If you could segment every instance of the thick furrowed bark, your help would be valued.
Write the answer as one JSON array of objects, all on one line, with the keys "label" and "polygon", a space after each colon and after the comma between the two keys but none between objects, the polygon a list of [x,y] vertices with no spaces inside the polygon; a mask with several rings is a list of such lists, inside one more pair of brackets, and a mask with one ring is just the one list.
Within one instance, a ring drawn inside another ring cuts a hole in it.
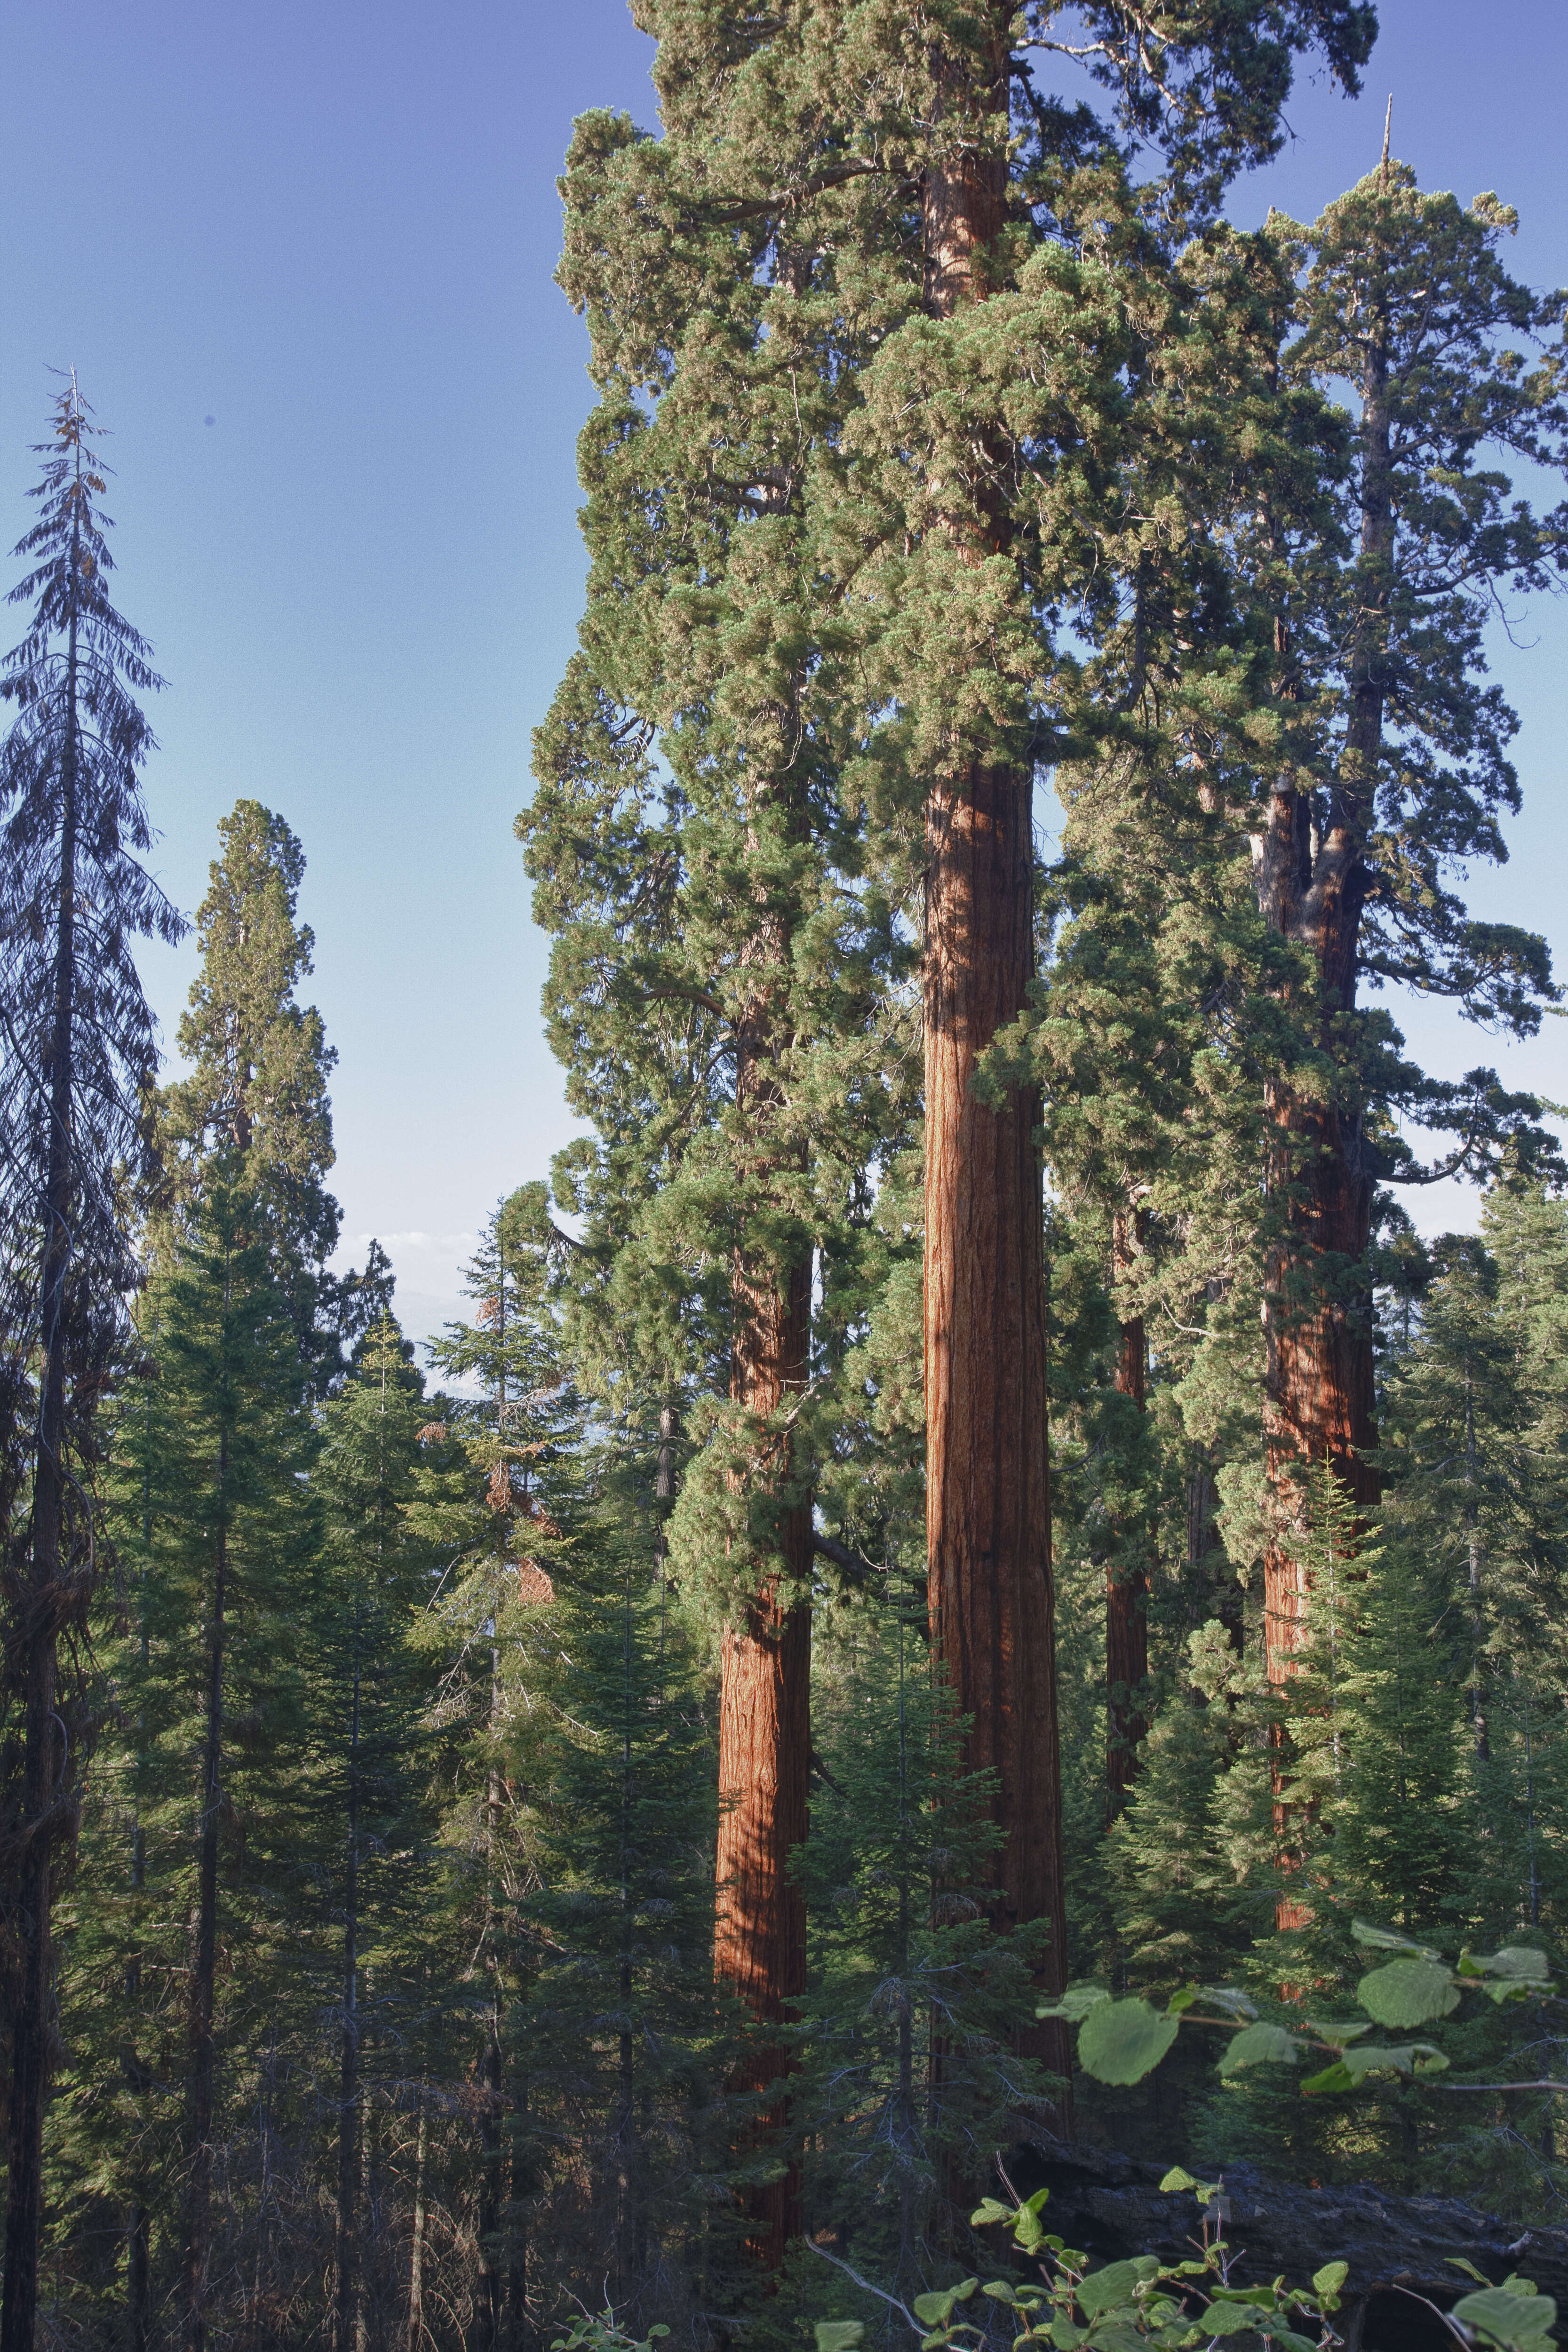
[{"label": "thick furrowed bark", "polygon": [[[1274,1530],[1265,1556],[1265,1622],[1268,1679],[1279,1688],[1290,1681],[1306,1636],[1310,1581],[1300,1556],[1297,1473],[1326,1462],[1357,1509],[1376,1503],[1379,1480],[1366,1455],[1375,1443],[1371,1282],[1356,1280],[1367,1259],[1373,1192],[1352,1083],[1342,1101],[1310,1100],[1280,1085],[1270,1089],[1268,1106],[1280,1136],[1272,1185],[1286,1198],[1284,1226],[1266,1265],[1266,1465]],[[1369,880],[1365,854],[1383,749],[1387,593],[1394,541],[1385,313],[1384,328],[1368,341],[1362,394],[1361,556],[1369,568],[1359,590],[1356,641],[1350,653],[1345,739],[1320,837],[1307,797],[1288,784],[1275,792],[1257,849],[1259,908],[1271,927],[1308,947],[1314,965],[1317,1040],[1331,1063],[1341,1060],[1340,1024],[1356,1004],[1360,927]],[[1295,1865],[1288,1807],[1276,1801],[1276,1835],[1286,1869]],[[1310,1914],[1299,1900],[1282,1895],[1276,1909],[1280,1929],[1304,1925]],[[1276,641],[1288,654],[1288,634],[1279,622]]]},{"label": "thick furrowed bark", "polygon": [[[790,2020],[806,1986],[805,1898],[787,1877],[790,1851],[806,1836],[810,1743],[810,1608],[806,1601],[781,1606],[774,1590],[756,1594],[742,1623],[724,1628],[721,1664],[719,1781],[721,1805],[717,1859],[716,1978],[731,1986],[763,2027]],[[794,1268],[784,1286],[756,1274],[738,1284],[741,1309],[731,1380],[731,1398],[753,1413],[769,1414],[806,1382],[810,1323],[810,1268]],[[781,2269],[786,2244],[803,2227],[799,2173],[793,2166],[783,2179],[748,2195],[748,2250],[771,2274]],[[797,1591],[808,1586],[813,1554],[810,1504],[806,1500],[785,1515],[780,1534],[786,1573]],[[759,2093],[783,2081],[786,2054],[763,2033],[731,2084],[736,2091]],[[788,2101],[777,2091],[756,2126],[759,2145],[777,2140],[788,2127]]]},{"label": "thick furrowed bark", "polygon": [[[1034,1096],[1020,1090],[994,1108],[976,1099],[971,1083],[976,1056],[1023,1007],[1033,968],[1033,877],[1030,775],[1022,769],[985,765],[931,794],[924,1019],[926,1118],[924,1313],[929,1603],[933,1647],[961,1713],[971,1720],[964,1763],[997,1773],[996,1920],[1005,1927],[1045,1920],[1051,1938],[1042,1981],[1053,1992],[1065,1982],[1066,1933],[1047,1481],[1044,1238]],[[1070,2047],[1055,2025],[1026,2040],[1070,2080]]]},{"label": "thick furrowed bark", "polygon": [[[1005,1927],[1045,1921],[1050,1939],[1041,1981],[1052,1992],[1065,1985],[1067,1951],[1048,1500],[1044,1241],[1035,1097],[1020,1089],[994,1108],[977,1102],[970,1087],[976,1058],[1024,1008],[1034,971],[1032,772],[1026,764],[967,759],[933,782],[928,796],[924,1028],[926,1121],[924,1309],[929,1606],[933,1652],[971,1727],[966,1763],[997,1772],[995,1916]],[[952,162],[927,171],[923,189],[927,308],[940,319],[988,294],[988,257],[1005,219],[1011,8],[989,0],[983,52],[947,67],[950,118],[985,131],[955,140]],[[1006,519],[957,503],[944,529],[975,560],[1006,546]],[[1066,2029],[1052,2021],[1020,2037],[1071,2085],[1071,2049]],[[1070,2090],[1060,2113],[1070,2129]]]},{"label": "thick furrowed bark", "polygon": [[[1310,1576],[1301,1557],[1300,1475],[1309,1465],[1328,1463],[1352,1505],[1370,1507],[1378,1500],[1379,1476],[1367,1456],[1375,1441],[1371,1297],[1324,1297],[1315,1267],[1364,1265],[1369,1242],[1372,1181],[1358,1170],[1335,1117],[1296,1100],[1288,1103],[1281,1121],[1311,1156],[1299,1181],[1303,1198],[1293,1204],[1288,1239],[1270,1254],[1266,1289],[1265,1444],[1272,1531],[1265,1554],[1265,1633],[1269,1682],[1280,1689],[1292,1678],[1309,1632]],[[1289,1808],[1277,1801],[1274,1828],[1284,1866],[1295,1866]],[[1300,1901],[1283,1894],[1277,1904],[1277,1925],[1282,1931],[1306,1925],[1310,1914]],[[1298,1285],[1309,1294],[1298,1307],[1289,1294]]]}]

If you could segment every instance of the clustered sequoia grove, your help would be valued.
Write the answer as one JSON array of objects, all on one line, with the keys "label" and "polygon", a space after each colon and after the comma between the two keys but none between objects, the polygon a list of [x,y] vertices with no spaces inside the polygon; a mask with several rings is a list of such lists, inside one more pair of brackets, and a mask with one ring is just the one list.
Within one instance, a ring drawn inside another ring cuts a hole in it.
[{"label": "clustered sequoia grove", "polygon": [[[1557,576],[1568,520],[1518,500],[1510,467],[1563,465],[1563,306],[1506,273],[1507,206],[1427,194],[1389,152],[1316,223],[1237,232],[1219,209],[1229,179],[1273,152],[1299,59],[1354,88],[1375,26],[1346,0],[1074,11],[817,0],[752,17],[694,0],[646,0],[661,123],[585,115],[567,157],[563,288],[588,322],[595,404],[581,439],[588,601],[518,827],[552,958],[544,1013],[586,1135],[495,1210],[426,1392],[382,1257],[336,1277],[329,1045],[307,1006],[302,849],[280,815],[247,799],[223,824],[177,1076],[163,1087],[127,940],[180,926],[139,867],[149,651],[103,600],[107,551],[85,403],[61,395],[21,596],[36,616],[0,680],[18,716],[4,749],[6,1661],[0,1844],[10,2159],[1,2352],[50,2325],[77,2342],[532,2346],[579,2297],[699,2338],[793,2336],[828,2292],[806,2239],[836,2255],[835,2306],[868,2319],[970,2269],[969,2209],[1046,2138],[1127,2137],[1167,2158],[1471,2189],[1538,2218],[1562,2196],[1556,2100],[1562,2041],[1548,1994],[1455,2019],[1447,2084],[1413,2067],[1309,2102],[1262,2070],[1214,2076],[1186,2036],[1156,2076],[1075,2105],[1069,1979],[1156,1995],[1222,1979],[1273,2016],[1351,1998],[1356,1915],[1436,1949],[1551,1944],[1567,1897],[1568,1217],[1542,1107],[1480,1068],[1448,1085],[1415,1067],[1378,991],[1406,985],[1521,1036],[1558,997],[1542,940],[1468,914],[1458,882],[1519,804],[1510,709],[1484,671],[1489,614]],[[1398,1190],[1460,1167],[1487,1186],[1480,1235],[1418,1242]],[[1060,803],[1057,854],[1039,849],[1039,786]]]}]

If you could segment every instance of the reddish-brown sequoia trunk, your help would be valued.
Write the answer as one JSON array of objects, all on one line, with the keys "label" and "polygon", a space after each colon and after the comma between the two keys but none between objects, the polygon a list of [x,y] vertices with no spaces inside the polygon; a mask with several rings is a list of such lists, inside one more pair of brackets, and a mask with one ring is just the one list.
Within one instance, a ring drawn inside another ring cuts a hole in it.
[{"label": "reddish-brown sequoia trunk", "polygon": [[[1028,765],[957,754],[928,794],[924,1004],[925,1151],[924,1320],[929,1603],[933,1649],[971,1729],[965,1763],[997,1773],[996,1917],[1004,1926],[1045,1921],[1050,1934],[1043,1982],[1052,1991],[1065,1983],[1066,1932],[1047,1484],[1044,1238],[1034,1094],[1019,1088],[995,1108],[977,1102],[970,1087],[976,1058],[1024,1008],[1034,969],[1032,773]],[[999,129],[988,153],[971,144],[950,167],[930,169],[924,187],[928,306],[940,318],[986,294],[983,260],[1003,226],[1006,189],[1005,133]],[[955,114],[988,110],[994,126],[1005,124],[1011,9],[993,6],[986,87],[952,86]],[[956,507],[946,528],[976,560],[1005,541],[998,519]],[[1070,2079],[1070,2044],[1054,2025],[1026,2038]]]},{"label": "reddish-brown sequoia trunk", "polygon": [[[1273,1528],[1265,1559],[1265,1623],[1269,1680],[1281,1688],[1292,1676],[1306,1634],[1310,1580],[1300,1556],[1302,1501],[1298,1475],[1306,1465],[1327,1463],[1355,1506],[1375,1503],[1379,1478],[1366,1455],[1374,1444],[1372,1301],[1367,1259],[1374,1180],[1366,1149],[1359,1087],[1352,1071],[1328,1100],[1303,1094],[1279,1080],[1266,1096],[1276,1135],[1269,1183],[1281,1212],[1265,1266],[1265,1446]],[[1275,789],[1255,850],[1259,906],[1268,925],[1308,949],[1313,969],[1315,1045],[1336,1068],[1352,1050],[1361,923],[1369,880],[1364,852],[1373,819],[1384,722],[1384,637],[1394,539],[1386,347],[1376,331],[1369,340],[1361,421],[1363,580],[1357,592],[1359,639],[1352,652],[1345,742],[1323,809],[1286,777]],[[1303,1925],[1310,1914],[1302,1901],[1282,1895],[1276,1913],[1281,1929]],[[1287,1807],[1276,1804],[1276,1828],[1287,1868],[1294,1866]],[[1289,688],[1288,639],[1282,626],[1278,635]]]},{"label": "reddish-brown sequoia trunk", "polygon": [[[810,1609],[806,1602],[781,1606],[775,1589],[756,1593],[742,1622],[725,1626],[721,1652],[719,1775],[721,1806],[716,1867],[720,1895],[715,1943],[715,1973],[736,1991],[763,2027],[788,2021],[805,1988],[805,1919],[803,1895],[786,1876],[790,1851],[806,1835],[809,1758]],[[731,1379],[731,1398],[752,1413],[769,1414],[806,1383],[810,1314],[809,1265],[794,1269],[783,1286],[764,1272],[750,1270],[738,1280],[738,1321]],[[770,2273],[781,2269],[787,2242],[803,2226],[798,2170],[792,2168],[785,2177],[748,2195],[748,2249]],[[799,1591],[807,1582],[812,1560],[810,1502],[803,1502],[784,1517],[781,1531],[785,1572]],[[731,2087],[758,2093],[784,2075],[787,2054],[761,2034]],[[783,2136],[788,2105],[780,2094],[758,2121],[763,2144]]]},{"label": "reddish-brown sequoia trunk", "polygon": [[[1119,1554],[1107,1569],[1106,1680],[1107,1684],[1107,1825],[1123,1811],[1139,1768],[1138,1747],[1149,1727],[1140,1702],[1149,1669],[1147,1616],[1151,1576],[1142,1551],[1143,1528],[1120,1528]],[[1139,1313],[1121,1321],[1115,1388],[1142,1412],[1146,1399],[1147,1348],[1144,1318]],[[1113,1277],[1125,1278],[1136,1254],[1136,1229],[1132,1216],[1120,1212],[1113,1221]]]},{"label": "reddish-brown sequoia trunk", "polygon": [[[757,2148],[777,2145],[788,2129],[787,2052],[766,2030],[792,2020],[806,1986],[805,1897],[787,1877],[790,1853],[807,1834],[810,1745],[810,1579],[812,1558],[812,1503],[804,1496],[780,1517],[777,1531],[783,1579],[766,1581],[724,1629],[721,1654],[720,1732],[715,1976],[741,1997],[761,2027],[731,2085],[749,2095],[779,2084],[749,2135]],[[745,1172],[762,1196],[789,1188],[798,1166],[798,1144],[779,1138],[789,1108],[779,1068],[791,1043],[782,992],[789,963],[789,922],[779,907],[762,904],[743,954],[751,991],[736,1026],[736,1102],[757,1153]],[[742,1242],[733,1267],[734,1324],[731,1372],[731,1402],[761,1423],[804,1391],[809,1376],[811,1257],[785,1268]],[[804,2227],[799,2169],[792,2165],[780,2179],[747,2193],[747,2250],[770,2276],[781,2271],[787,2242]],[[769,1489],[789,1482],[793,1443],[784,1431],[751,1474]],[[773,790],[788,793],[787,774]]]}]

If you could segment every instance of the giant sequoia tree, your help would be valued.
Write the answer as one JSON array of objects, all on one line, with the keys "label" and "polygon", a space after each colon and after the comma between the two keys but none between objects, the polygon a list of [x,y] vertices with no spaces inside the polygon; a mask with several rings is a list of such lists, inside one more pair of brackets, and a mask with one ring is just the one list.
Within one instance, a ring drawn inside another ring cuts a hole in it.
[{"label": "giant sequoia tree", "polygon": [[[1472,919],[1454,885],[1470,861],[1505,857],[1499,819],[1520,803],[1507,747],[1518,722],[1486,672],[1484,630],[1501,595],[1546,585],[1568,542],[1568,509],[1539,520],[1495,460],[1563,467],[1568,423],[1555,366],[1515,349],[1558,323],[1563,297],[1537,298],[1507,276],[1495,248],[1514,216],[1489,194],[1466,210],[1452,196],[1423,194],[1407,167],[1386,161],[1306,232],[1275,220],[1269,230],[1302,267],[1300,326],[1283,363],[1295,380],[1353,392],[1354,450],[1332,536],[1301,542],[1276,606],[1277,692],[1303,719],[1300,751],[1258,795],[1252,849],[1264,920],[1298,951],[1285,991],[1300,1029],[1292,1055],[1268,1080],[1275,1221],[1267,1271],[1267,1444],[1275,1518],[1266,1559],[1268,1642],[1274,1677],[1285,1678],[1306,1621],[1308,1580],[1291,1537],[1300,1464],[1328,1461],[1355,1503],[1375,1500],[1370,1242],[1375,1186],[1492,1162],[1505,1136],[1538,1150],[1533,1102],[1505,1097],[1489,1069],[1442,1085],[1405,1062],[1388,1016],[1358,1004],[1358,991],[1400,983],[1456,1003],[1468,1018],[1528,1036],[1556,993],[1544,941],[1512,926]],[[1422,1171],[1392,1126],[1394,1113],[1416,1126],[1458,1132],[1436,1170]]]},{"label": "giant sequoia tree", "polygon": [[[57,1705],[58,1643],[62,1630],[84,1627],[95,1562],[92,1423],[122,1328],[124,1297],[135,1276],[121,1190],[123,1172],[142,1160],[141,1096],[155,1067],[154,1027],[130,951],[136,936],[177,940],[185,926],[139,862],[153,842],[138,772],[153,739],[132,691],[157,687],[146,643],[110,604],[103,475],[90,450],[96,429],[73,379],[58,397],[38,498],[40,517],[15,551],[32,566],[9,598],[34,606],[27,632],[0,672],[0,693],[18,712],[0,751],[0,810],[5,816],[0,898],[0,1196],[7,1231],[0,1259],[1,1499],[7,1518],[7,1695],[21,1702],[24,1767],[6,1820],[6,1969],[12,1979],[10,2168],[0,2342],[17,2352],[33,2345],[51,2000],[50,1922],[52,1853],[75,1825],[71,1780],[84,1723],[79,1709]],[[27,1523],[13,1543],[8,1524],[24,1492]]]},{"label": "giant sequoia tree", "polygon": [[[1111,133],[1035,95],[1026,51],[1058,47],[1051,7],[941,20],[919,7],[796,6],[742,30],[707,6],[657,10],[664,142],[589,117],[573,152],[565,283],[590,315],[604,401],[584,441],[595,573],[580,664],[545,740],[546,795],[531,817],[542,919],[565,934],[554,984],[558,1038],[579,1070],[605,1073],[612,1021],[648,1053],[635,1127],[664,1154],[706,1116],[737,1179],[729,1202],[755,1213],[726,1250],[688,1248],[688,1264],[734,1267],[732,1403],[768,1441],[737,1452],[731,1484],[788,1496],[796,1414],[779,1402],[804,1382],[804,1205],[839,1154],[805,1046],[848,1040],[852,1004],[801,995],[830,934],[813,873],[839,860],[828,791],[870,845],[857,851],[896,904],[925,899],[927,1494],[933,1634],[973,1729],[972,1761],[998,1769],[999,1916],[1053,1922],[1053,1972],[1064,1966],[1045,1447],[1044,1278],[1034,1104],[1026,1087],[982,1105],[971,1083],[978,1058],[1025,1005],[1033,966],[1032,772],[1061,732],[1071,666],[1052,650],[1067,567],[1093,562],[1069,484],[1099,495],[1124,353],[1109,271],[1067,268],[1052,178],[1110,145]],[[1156,22],[1157,47],[1110,10],[1090,11],[1095,71],[1119,91],[1124,128],[1164,142],[1189,205],[1274,143],[1292,51],[1320,38],[1347,79],[1371,38],[1366,11],[1328,5]],[[781,1853],[799,1829],[803,1729],[788,1622],[758,1622],[771,1727],[748,1760],[766,1815],[736,1809],[737,1846],[763,1864],[743,1939],[756,1953],[758,2006],[777,2008],[799,1978]],[[725,844],[722,933],[696,927],[682,898],[692,851]],[[578,1078],[624,1183],[634,1164],[625,1087]],[[657,727],[678,784],[662,826],[647,749]],[[807,1520],[773,1555],[799,1585]],[[754,1587],[774,1610],[784,1591],[773,1566]],[[721,1115],[711,1088],[722,1072],[738,1116]],[[1021,372],[1026,418],[1005,413]]]},{"label": "giant sequoia tree", "polygon": [[[670,1528],[671,1559],[718,1619],[721,1659],[718,1974],[743,1997],[761,2026],[735,2087],[760,2095],[784,2067],[776,2030],[805,1990],[805,1910],[787,1864],[806,1830],[814,1460],[824,1404],[812,1397],[814,1267],[827,1280],[866,1205],[868,1169],[895,1129],[875,988],[898,957],[886,897],[863,876],[857,802],[840,791],[841,683],[824,653],[822,559],[809,515],[808,478],[830,448],[884,300],[907,302],[915,229],[907,201],[881,219],[845,173],[813,172],[824,100],[800,33],[741,35],[711,11],[661,12],[662,143],[599,116],[580,124],[569,167],[565,287],[589,315],[601,400],[582,443],[594,571],[582,646],[540,741],[541,795],[523,821],[541,919],[560,935],[546,1003],[578,1108],[596,1119],[600,1144],[568,1154],[567,1195],[589,1218],[577,1326],[633,1412],[677,1402],[701,1439]],[[780,2180],[754,2195],[757,2248],[775,2269],[799,2215],[795,2186]],[[773,191],[780,140],[798,177],[785,200]]]}]

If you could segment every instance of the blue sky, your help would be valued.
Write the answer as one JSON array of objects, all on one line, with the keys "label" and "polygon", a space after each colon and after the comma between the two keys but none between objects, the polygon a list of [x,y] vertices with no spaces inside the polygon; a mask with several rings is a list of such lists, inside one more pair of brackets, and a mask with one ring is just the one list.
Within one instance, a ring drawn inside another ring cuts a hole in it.
[{"label": "blue sky", "polygon": [[[188,908],[201,898],[218,820],[242,793],[282,811],[310,861],[301,905],[318,937],[314,992],[342,1059],[334,1081],[339,1191],[351,1250],[377,1232],[394,1252],[406,1321],[423,1330],[454,1309],[457,1268],[497,1195],[544,1170],[570,1127],[537,1011],[547,949],[533,927],[510,819],[529,793],[529,740],[573,644],[585,568],[575,527],[574,436],[588,405],[584,334],[552,282],[560,230],[555,178],[575,112],[610,104],[653,121],[648,43],[620,2],[270,0],[266,9],[166,0],[9,0],[0,116],[0,203],[6,226],[5,330],[0,344],[0,545],[19,538],[54,366],[71,366],[109,427],[121,605],[153,641],[170,687],[153,710],[162,746],[148,773],[165,886]],[[1251,224],[1273,203],[1306,217],[1375,162],[1390,89],[1396,150],[1430,186],[1498,190],[1522,215],[1510,264],[1535,284],[1568,281],[1568,180],[1560,162],[1568,12],[1558,0],[1390,0],[1361,102],[1303,83],[1289,110],[1295,142],[1235,192],[1235,216]],[[1568,965],[1563,746],[1568,740],[1568,610],[1532,610],[1496,667],[1525,721],[1519,754],[1528,798],[1507,870],[1475,879],[1477,908],[1542,928]],[[1513,1080],[1568,1098],[1568,1035],[1507,1051],[1434,1008],[1411,1007],[1408,1030],[1434,1068],[1499,1058]],[[146,956],[149,987],[171,1035],[194,969],[194,948]],[[1450,1187],[1417,1204],[1423,1223],[1468,1222],[1468,1198]]]}]

